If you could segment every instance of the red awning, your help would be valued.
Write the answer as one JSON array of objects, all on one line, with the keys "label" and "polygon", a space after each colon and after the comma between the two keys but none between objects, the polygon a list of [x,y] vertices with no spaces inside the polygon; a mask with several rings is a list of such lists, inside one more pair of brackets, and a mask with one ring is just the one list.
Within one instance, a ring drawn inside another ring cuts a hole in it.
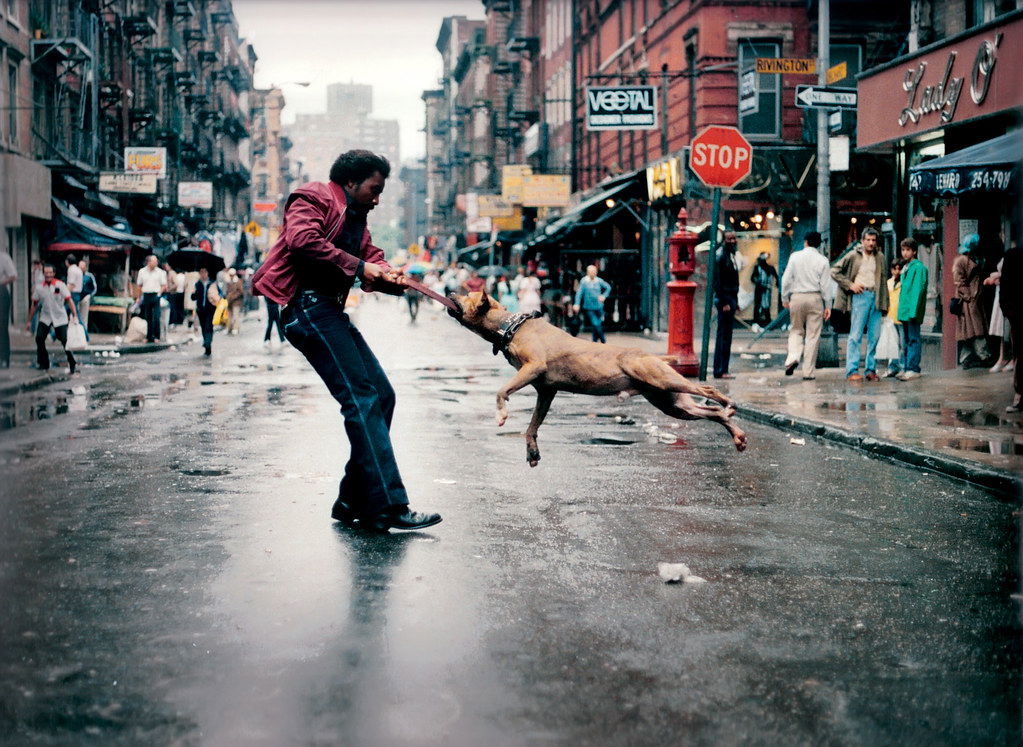
[{"label": "red awning", "polygon": [[47,247],[47,251],[56,252],[85,253],[101,253],[126,252],[131,249],[131,245],[123,244],[105,246],[83,243],[75,243],[59,242],[51,244]]}]

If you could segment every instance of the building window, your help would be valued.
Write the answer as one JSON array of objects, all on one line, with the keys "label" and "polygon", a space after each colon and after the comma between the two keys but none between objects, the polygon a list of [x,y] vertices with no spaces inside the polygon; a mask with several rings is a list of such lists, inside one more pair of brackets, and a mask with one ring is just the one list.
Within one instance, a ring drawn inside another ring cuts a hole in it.
[{"label": "building window", "polygon": [[829,49],[829,64],[831,68],[846,62],[846,77],[829,84],[837,87],[843,87],[856,88],[856,75],[862,71],[862,49],[860,45],[850,44],[832,44]]},{"label": "building window", "polygon": [[[757,89],[756,105],[740,112],[739,119],[740,130],[746,135],[756,139],[775,139],[780,137],[780,89],[781,75],[771,74],[755,75]],[[780,57],[780,46],[778,42],[760,40],[740,39],[738,52],[740,81],[743,74],[755,69],[755,61],[757,57],[774,58]]]},{"label": "building window", "polygon": [[7,130],[8,142],[12,145],[16,145],[18,134],[18,130],[17,126],[18,120],[18,67],[17,63],[8,63],[7,92],[8,123]]}]

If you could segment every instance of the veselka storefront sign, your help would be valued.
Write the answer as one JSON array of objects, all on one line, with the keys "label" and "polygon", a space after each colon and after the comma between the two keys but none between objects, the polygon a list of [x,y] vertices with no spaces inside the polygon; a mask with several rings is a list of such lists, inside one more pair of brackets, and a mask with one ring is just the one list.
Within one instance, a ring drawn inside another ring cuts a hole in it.
[{"label": "veselka storefront sign", "polygon": [[614,86],[612,87],[586,87],[586,126],[589,131],[651,129],[657,127],[656,86]]},{"label": "veselka storefront sign", "polygon": [[857,147],[864,147],[894,140],[911,138],[924,133],[1019,107],[1021,86],[1019,72],[1023,63],[1023,17],[1013,13],[1013,19],[1000,25],[993,24],[971,34],[963,35],[937,47],[901,59],[859,80],[858,90]]}]

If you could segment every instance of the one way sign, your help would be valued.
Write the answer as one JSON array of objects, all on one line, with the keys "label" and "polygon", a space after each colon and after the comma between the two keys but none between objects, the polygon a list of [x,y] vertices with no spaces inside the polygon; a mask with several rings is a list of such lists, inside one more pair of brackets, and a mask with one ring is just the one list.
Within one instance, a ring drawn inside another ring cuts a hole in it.
[{"label": "one way sign", "polygon": [[852,88],[840,88],[805,85],[799,85],[796,89],[795,102],[797,107],[806,108],[839,109],[855,109],[857,105],[857,90]]}]

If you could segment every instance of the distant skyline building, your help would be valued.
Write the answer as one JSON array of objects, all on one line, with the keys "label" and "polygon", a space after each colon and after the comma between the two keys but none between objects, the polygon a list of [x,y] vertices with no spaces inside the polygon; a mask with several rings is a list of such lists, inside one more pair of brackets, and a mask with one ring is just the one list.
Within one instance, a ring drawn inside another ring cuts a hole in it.
[{"label": "distant skyline building", "polygon": [[391,164],[391,177],[373,216],[371,225],[399,227],[401,215],[400,203],[404,185],[397,176],[401,166],[399,121],[372,118],[373,86],[351,82],[327,85],[326,112],[296,115],[296,121],[288,127],[288,136],[294,145],[291,154],[293,160],[302,162],[302,171],[308,180],[325,181],[329,178],[330,167],[340,153],[353,149],[366,149],[385,157]]}]

